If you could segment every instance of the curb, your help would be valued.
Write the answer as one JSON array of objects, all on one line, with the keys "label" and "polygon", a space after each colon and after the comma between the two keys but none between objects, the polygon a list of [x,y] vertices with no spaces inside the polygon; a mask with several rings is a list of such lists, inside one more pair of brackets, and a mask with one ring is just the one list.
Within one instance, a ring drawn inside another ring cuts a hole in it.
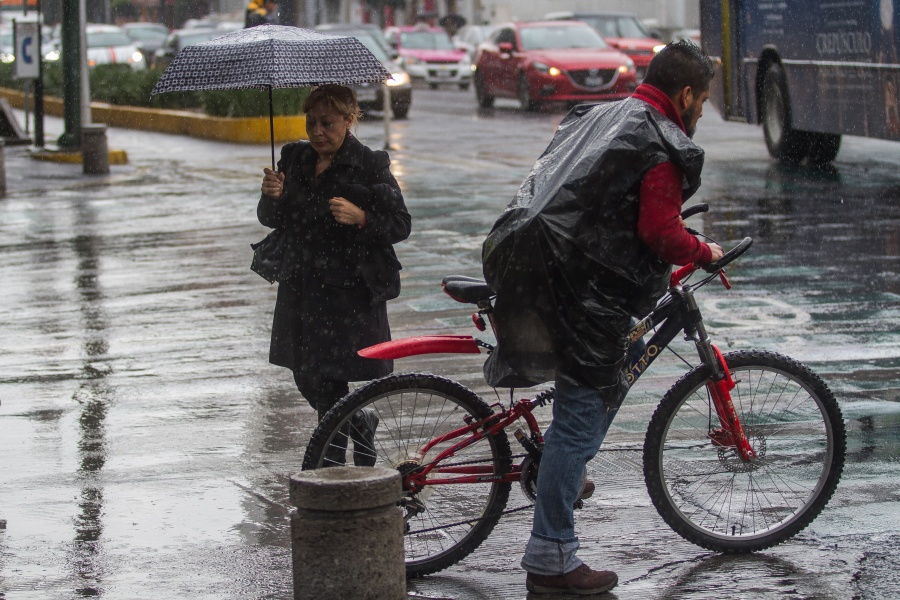
[{"label": "curb", "polygon": [[[114,127],[188,136],[226,142],[258,144],[270,144],[269,117],[232,118],[214,117],[196,112],[113,105],[91,101],[91,121]],[[274,142],[286,142],[307,139],[305,115],[290,116],[274,116]],[[63,101],[59,98],[44,96],[44,114],[59,117],[64,116]],[[24,109],[24,93],[8,88],[0,88],[0,98],[4,98],[15,108]]]},{"label": "curb", "polygon": [[[62,163],[76,163],[81,164],[83,160],[81,151],[71,151],[55,150],[44,148],[45,149],[35,150],[30,153],[31,159]],[[126,150],[108,150],[108,161],[109,165],[123,165],[128,164],[128,158]]]}]

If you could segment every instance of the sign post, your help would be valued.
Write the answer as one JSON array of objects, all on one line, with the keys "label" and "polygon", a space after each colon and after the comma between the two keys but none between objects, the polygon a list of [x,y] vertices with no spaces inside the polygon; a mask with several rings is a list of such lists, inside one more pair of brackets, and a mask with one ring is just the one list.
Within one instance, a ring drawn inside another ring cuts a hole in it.
[{"label": "sign post", "polygon": [[14,21],[14,55],[16,59],[14,63],[14,78],[18,80],[31,80],[34,100],[35,138],[35,145],[42,148],[44,144],[43,125],[43,98],[40,13],[38,11],[38,21]]}]

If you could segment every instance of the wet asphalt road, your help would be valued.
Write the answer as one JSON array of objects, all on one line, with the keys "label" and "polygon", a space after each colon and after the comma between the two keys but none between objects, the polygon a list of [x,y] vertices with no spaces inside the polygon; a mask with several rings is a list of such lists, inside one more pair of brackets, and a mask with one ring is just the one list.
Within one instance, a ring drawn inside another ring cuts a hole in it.
[{"label": "wet asphalt road", "polygon": [[[0,353],[0,515],[0,597],[4,599],[287,598],[291,595],[287,478],[297,470],[316,418],[292,387],[290,374],[265,362],[275,289],[248,270],[251,244],[266,233],[255,219],[255,200],[269,150],[112,128],[109,147],[126,149],[131,161],[105,177],[81,177],[79,165],[36,164],[14,148],[5,149],[9,195],[0,201],[0,314],[4,333]],[[900,598],[900,512],[897,508],[900,348],[900,145],[848,137],[832,170],[786,169],[770,163],[757,127],[723,121],[709,108],[696,137],[709,156],[698,198],[714,207],[694,225],[727,246],[750,234],[755,247],[729,271],[734,288],[699,295],[713,339],[725,349],[766,348],[796,357],[819,371],[839,398],[848,427],[848,465],[835,497],[821,516],[797,538],[770,551],[743,557],[716,556],[682,540],[658,518],[642,485],[639,449],[654,404],[684,369],[675,357],[660,358],[632,392],[607,441],[622,451],[601,453],[590,468],[599,490],[576,516],[586,562],[618,571],[621,585],[603,598]],[[468,310],[443,296],[438,283],[445,274],[480,274],[480,243],[564,115],[560,108],[525,115],[511,102],[480,112],[470,91],[417,89],[409,120],[392,123],[391,154],[413,218],[414,235],[397,249],[404,266],[402,296],[389,306],[394,337],[428,333],[472,333]],[[528,511],[506,516],[485,544],[455,568],[408,585],[413,598],[516,599],[527,597],[518,560],[530,526]],[[431,371],[458,379],[487,398],[479,357],[445,356],[398,360],[397,371]],[[385,145],[382,123],[369,120],[359,126],[358,137],[373,147]],[[61,132],[60,120],[47,119],[48,138]],[[515,491],[509,506],[525,503]]]}]

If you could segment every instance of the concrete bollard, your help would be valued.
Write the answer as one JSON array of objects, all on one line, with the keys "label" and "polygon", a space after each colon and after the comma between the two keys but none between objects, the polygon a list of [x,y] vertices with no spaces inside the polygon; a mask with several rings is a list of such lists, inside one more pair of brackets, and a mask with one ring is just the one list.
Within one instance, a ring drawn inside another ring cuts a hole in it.
[{"label": "concrete bollard", "polygon": [[406,588],[403,537],[404,524],[401,509],[396,505],[402,494],[400,475],[397,471],[379,467],[338,467],[306,471],[290,478],[290,498],[296,509],[291,514],[294,600],[400,600],[406,598]]},{"label": "concrete bollard", "polygon": [[107,174],[110,172],[109,165],[109,156],[106,132],[107,128],[105,124],[86,124],[81,126],[81,138],[82,142],[81,146],[83,167],[83,173],[88,174]]}]

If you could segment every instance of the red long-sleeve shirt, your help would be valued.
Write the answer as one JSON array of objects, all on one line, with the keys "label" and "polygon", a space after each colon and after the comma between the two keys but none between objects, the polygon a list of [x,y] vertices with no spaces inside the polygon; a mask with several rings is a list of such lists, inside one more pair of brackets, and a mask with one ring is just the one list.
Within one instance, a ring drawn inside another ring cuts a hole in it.
[{"label": "red long-sleeve shirt", "polygon": [[[683,265],[691,263],[708,264],[712,257],[710,247],[687,232],[679,219],[683,203],[682,192],[683,173],[673,162],[664,162],[650,169],[641,181],[639,203],[638,236],[651,250],[665,262],[676,265]],[[647,103],[685,130],[680,116],[669,98],[657,88],[642,83],[635,92],[634,97]]]}]

